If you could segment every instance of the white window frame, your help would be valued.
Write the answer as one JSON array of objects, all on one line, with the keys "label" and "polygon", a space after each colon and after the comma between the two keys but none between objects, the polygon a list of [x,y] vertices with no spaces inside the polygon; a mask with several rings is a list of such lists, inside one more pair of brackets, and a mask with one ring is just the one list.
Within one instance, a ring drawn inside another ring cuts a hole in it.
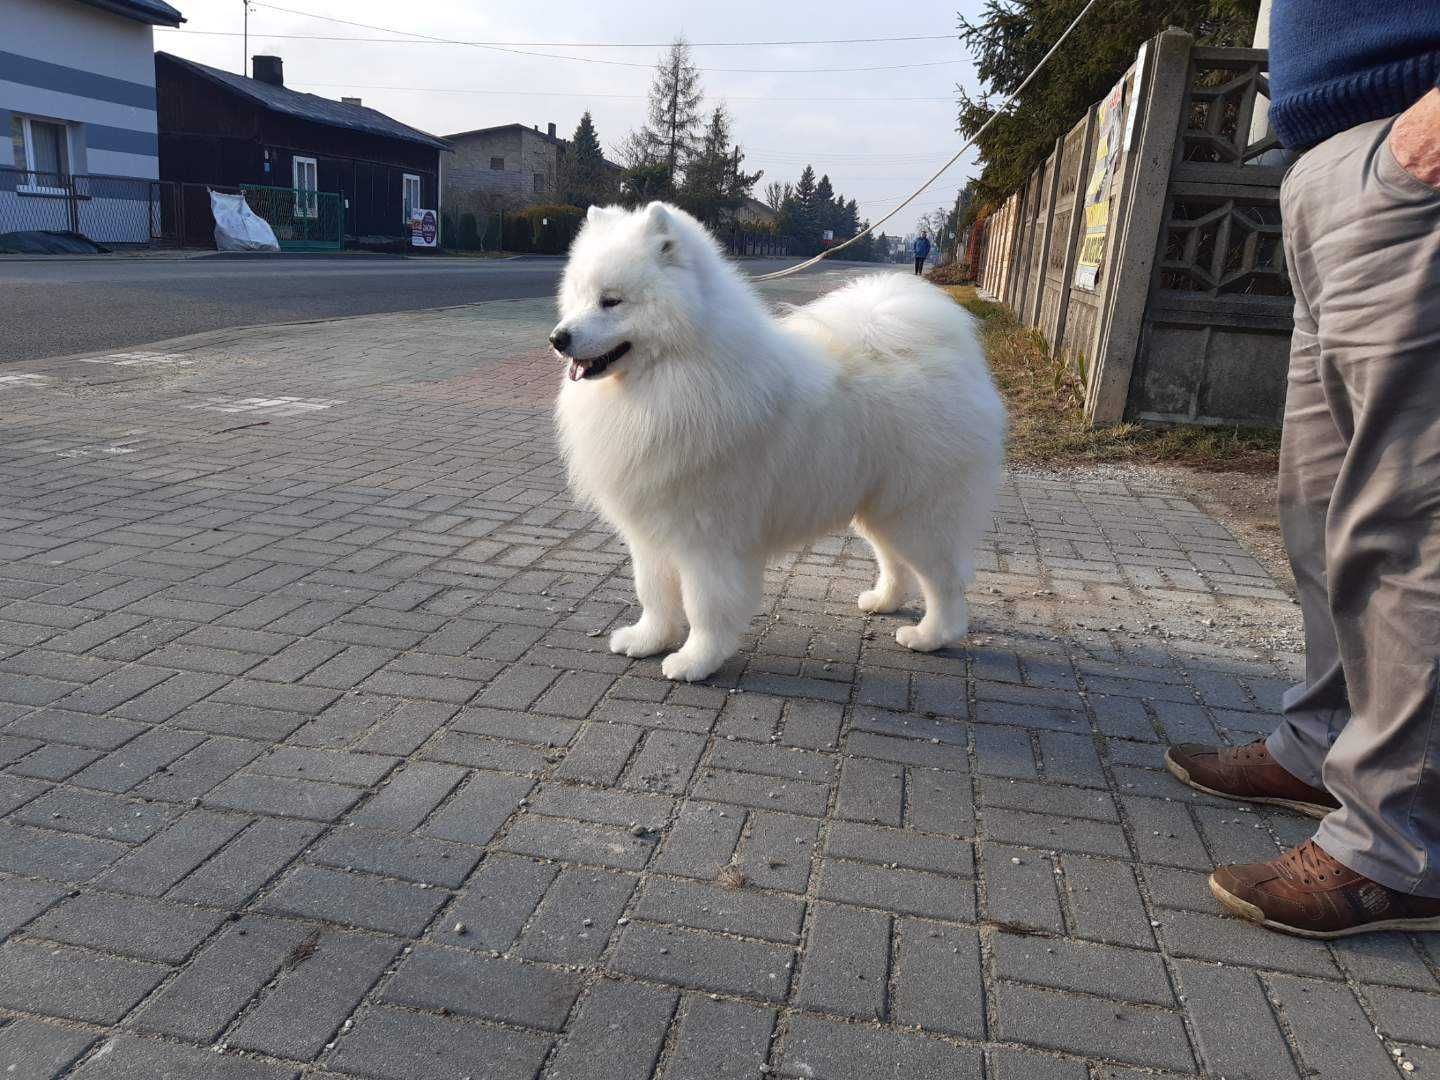
[{"label": "white window frame", "polygon": [[[294,216],[298,218],[318,219],[318,199],[314,193],[318,191],[318,163],[317,158],[296,155],[292,157],[292,181],[296,191]],[[307,186],[302,180],[302,166],[308,166],[311,184]]]},{"label": "white window frame", "polygon": [[[418,174],[402,174],[402,210],[404,227],[408,230],[410,223],[410,211],[420,207],[420,202],[423,197],[422,181]],[[413,200],[409,199],[409,194],[413,186]],[[409,206],[405,204],[409,200]]]},{"label": "white window frame", "polygon": [[20,115],[22,130],[22,141],[26,159],[23,166],[27,173],[27,182],[16,187],[18,191],[30,194],[53,195],[68,195],[67,189],[60,187],[42,186],[38,181],[38,169],[35,162],[35,147],[32,126],[33,121],[60,127],[64,133],[65,141],[65,168],[60,175],[71,175],[70,166],[74,159],[74,151],[71,125],[66,121]]}]

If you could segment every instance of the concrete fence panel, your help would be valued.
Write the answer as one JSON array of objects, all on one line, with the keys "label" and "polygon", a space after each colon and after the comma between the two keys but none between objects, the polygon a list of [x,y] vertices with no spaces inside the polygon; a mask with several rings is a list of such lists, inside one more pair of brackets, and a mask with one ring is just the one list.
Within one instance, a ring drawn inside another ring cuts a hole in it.
[{"label": "concrete fence panel", "polygon": [[1051,238],[1051,226],[1055,203],[1055,184],[1058,174],[1058,160],[1061,145],[1057,141],[1057,147],[1038,172],[1037,196],[1033,201],[1033,215],[1030,222],[1029,256],[1026,280],[1022,303],[1017,313],[1021,321],[1028,326],[1038,326],[1040,299],[1043,294],[1044,270]]},{"label": "concrete fence panel", "polygon": [[1293,301],[1283,258],[1278,190],[1284,167],[1275,163],[1275,144],[1256,117],[1268,94],[1266,51],[1197,47],[1188,33],[1170,29],[1148,41],[1115,89],[1060,139],[1051,155],[985,223],[986,260],[980,283],[987,292],[1012,308],[1021,323],[1037,327],[1055,351],[1085,378],[1087,419],[1096,426],[1129,419],[1171,423],[1278,424],[1283,406],[1284,376]]},{"label": "concrete fence panel", "polygon": [[1090,161],[1089,151],[1096,110],[1092,108],[1061,140],[1058,153],[1055,207],[1050,224],[1050,238],[1038,326],[1045,339],[1051,343],[1064,341],[1070,293],[1083,221],[1083,198]]}]

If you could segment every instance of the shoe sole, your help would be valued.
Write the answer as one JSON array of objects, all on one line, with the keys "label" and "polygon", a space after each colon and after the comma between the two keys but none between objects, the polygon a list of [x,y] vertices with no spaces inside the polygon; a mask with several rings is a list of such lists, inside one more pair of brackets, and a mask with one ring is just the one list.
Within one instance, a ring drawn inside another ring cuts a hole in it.
[{"label": "shoe sole", "polygon": [[1212,875],[1208,882],[1213,896],[1226,910],[1245,920],[1288,935],[1312,939],[1329,940],[1382,931],[1420,932],[1440,930],[1440,916],[1409,919],[1395,919],[1381,920],[1343,929],[1327,931],[1302,928],[1267,918],[1259,907],[1236,896],[1217,883]]},{"label": "shoe sole", "polygon": [[1181,782],[1195,790],[1228,800],[1276,806],[1291,810],[1316,819],[1323,819],[1337,808],[1315,803],[1273,797],[1245,796],[1229,793],[1208,787],[1194,780],[1186,769],[1175,760],[1167,749],[1164,761],[1166,769]]}]

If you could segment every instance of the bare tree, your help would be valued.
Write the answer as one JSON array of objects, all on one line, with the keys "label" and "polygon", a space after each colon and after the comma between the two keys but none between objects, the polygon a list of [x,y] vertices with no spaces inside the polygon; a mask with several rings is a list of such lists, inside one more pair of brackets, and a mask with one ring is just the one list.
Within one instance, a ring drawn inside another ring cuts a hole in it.
[{"label": "bare tree", "polygon": [[764,200],[771,210],[779,213],[786,201],[793,193],[793,188],[791,184],[778,181],[773,181],[764,188]]},{"label": "bare tree", "polygon": [[644,129],[629,132],[618,144],[612,146],[612,152],[621,165],[628,169],[645,166],[652,162],[652,147]]}]

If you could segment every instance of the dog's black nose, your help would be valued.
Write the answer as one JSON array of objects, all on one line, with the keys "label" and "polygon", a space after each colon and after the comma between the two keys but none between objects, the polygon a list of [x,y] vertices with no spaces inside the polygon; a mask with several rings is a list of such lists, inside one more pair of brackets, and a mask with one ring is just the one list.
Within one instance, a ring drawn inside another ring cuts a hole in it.
[{"label": "dog's black nose", "polygon": [[572,335],[567,330],[561,329],[556,329],[549,337],[549,341],[553,348],[563,353],[567,351],[572,341]]}]

